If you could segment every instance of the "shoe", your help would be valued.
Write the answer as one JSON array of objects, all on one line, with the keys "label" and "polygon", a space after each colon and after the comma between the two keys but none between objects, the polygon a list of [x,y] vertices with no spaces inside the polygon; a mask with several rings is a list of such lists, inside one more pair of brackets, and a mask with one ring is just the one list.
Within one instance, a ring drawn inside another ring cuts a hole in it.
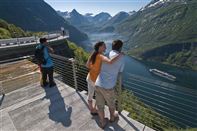
[{"label": "shoe", "polygon": [[114,116],[114,118],[112,121],[110,118],[109,122],[112,123],[119,120],[119,116],[118,115]]},{"label": "shoe", "polygon": [[46,84],[41,84],[41,88],[42,87],[44,88],[48,86],[48,82],[44,83]]},{"label": "shoe", "polygon": [[51,88],[56,86],[56,83],[52,83],[54,84],[50,84],[49,87]]},{"label": "shoe", "polygon": [[104,124],[103,124],[100,122],[99,124],[100,128],[104,129],[107,125],[108,123],[108,118],[104,118]]},{"label": "shoe", "polygon": [[90,112],[91,115],[94,116],[98,115],[98,113],[96,112]]}]

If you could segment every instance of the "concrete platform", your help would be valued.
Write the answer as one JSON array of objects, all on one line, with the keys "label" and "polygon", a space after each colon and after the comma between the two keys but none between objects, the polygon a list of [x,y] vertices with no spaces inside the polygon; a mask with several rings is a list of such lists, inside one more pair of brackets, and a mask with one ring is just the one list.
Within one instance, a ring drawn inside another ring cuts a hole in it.
[{"label": "concrete platform", "polygon": [[[99,122],[98,116],[91,116],[88,109],[86,101],[87,96],[83,93],[77,92],[72,88],[57,80],[56,79],[57,87],[51,88],[47,88],[45,89],[40,87],[38,83],[24,87],[6,94],[1,104],[0,109],[0,130],[3,131],[48,131],[55,130],[62,131],[60,130],[68,131],[72,130],[76,131],[80,130],[90,130],[88,131],[102,130],[98,125],[98,120]],[[128,113],[125,111],[123,111],[118,122],[114,123],[109,123],[105,130],[108,131],[114,131],[112,130],[121,131],[127,130],[130,131],[151,131],[153,130],[136,121],[128,117]],[[109,119],[109,113],[106,106],[106,115]]]}]

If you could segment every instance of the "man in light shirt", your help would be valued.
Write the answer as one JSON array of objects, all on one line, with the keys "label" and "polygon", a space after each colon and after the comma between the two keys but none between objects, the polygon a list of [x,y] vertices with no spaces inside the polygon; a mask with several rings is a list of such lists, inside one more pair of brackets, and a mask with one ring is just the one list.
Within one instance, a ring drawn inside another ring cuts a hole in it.
[{"label": "man in light shirt", "polygon": [[[124,63],[125,63],[124,59],[124,55],[122,56],[112,64],[108,64],[103,62],[102,65],[100,73],[97,78],[97,79],[95,83],[96,89],[96,104],[98,109],[98,113],[100,118],[100,124],[101,128],[104,128],[106,125],[107,121],[105,120],[104,111],[105,101],[106,101],[109,108],[110,114],[110,122],[114,122],[117,117],[118,119],[118,115],[116,114],[115,113],[115,95],[114,88],[116,84],[118,75],[123,71],[124,67]],[[124,43],[120,40],[114,40],[112,44],[112,51],[110,51],[109,56],[110,60],[111,59],[115,57],[119,54],[120,54],[123,44]]]}]

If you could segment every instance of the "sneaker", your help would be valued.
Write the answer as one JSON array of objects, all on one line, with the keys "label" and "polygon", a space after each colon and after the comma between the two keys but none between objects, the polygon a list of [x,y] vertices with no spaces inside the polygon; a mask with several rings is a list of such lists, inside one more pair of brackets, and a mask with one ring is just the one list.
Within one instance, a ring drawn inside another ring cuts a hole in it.
[{"label": "sneaker", "polygon": [[56,86],[56,83],[52,83],[54,84],[50,84],[49,87],[51,88]]},{"label": "sneaker", "polygon": [[46,84],[41,84],[41,88],[42,87],[44,88],[48,86],[48,82],[44,83]]}]

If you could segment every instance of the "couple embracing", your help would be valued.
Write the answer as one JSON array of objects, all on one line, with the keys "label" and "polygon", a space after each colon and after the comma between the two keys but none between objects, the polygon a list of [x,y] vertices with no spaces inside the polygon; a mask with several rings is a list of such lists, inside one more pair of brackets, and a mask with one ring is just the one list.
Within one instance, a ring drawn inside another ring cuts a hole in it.
[{"label": "couple embracing", "polygon": [[[88,87],[88,103],[91,114],[94,115],[98,113],[100,120],[100,127],[103,128],[107,125],[108,118],[105,118],[104,108],[106,102],[109,108],[110,116],[110,122],[114,122],[117,118],[118,120],[118,115],[115,111],[115,92],[114,90],[116,83],[118,75],[123,71],[124,65],[124,56],[122,52],[121,54],[122,45],[123,47],[123,42],[120,40],[114,40],[112,44],[112,49],[109,54],[109,58],[103,55],[106,49],[106,46],[104,42],[100,42],[96,43],[94,47],[94,51],[89,58],[86,64],[86,65],[89,69],[90,70],[87,77]],[[96,94],[96,102],[97,103],[93,104],[93,99],[94,91]]]}]

